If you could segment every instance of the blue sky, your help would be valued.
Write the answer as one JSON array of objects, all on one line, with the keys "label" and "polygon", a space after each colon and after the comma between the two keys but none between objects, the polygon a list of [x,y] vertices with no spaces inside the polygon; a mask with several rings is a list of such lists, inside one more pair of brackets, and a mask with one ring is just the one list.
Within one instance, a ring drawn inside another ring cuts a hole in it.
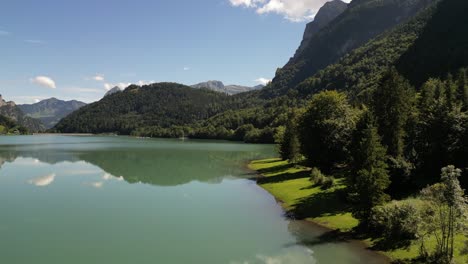
[{"label": "blue sky", "polygon": [[99,100],[110,86],[121,84],[169,81],[190,84],[213,79],[220,80],[227,84],[256,85],[259,78],[272,79],[277,68],[284,65],[300,43],[306,22],[311,20],[316,10],[325,0],[161,0],[79,0],[16,0],[3,2],[0,11],[0,92],[6,100],[12,100],[18,103],[32,103],[37,100],[53,97],[69,100],[76,99],[88,102]]}]

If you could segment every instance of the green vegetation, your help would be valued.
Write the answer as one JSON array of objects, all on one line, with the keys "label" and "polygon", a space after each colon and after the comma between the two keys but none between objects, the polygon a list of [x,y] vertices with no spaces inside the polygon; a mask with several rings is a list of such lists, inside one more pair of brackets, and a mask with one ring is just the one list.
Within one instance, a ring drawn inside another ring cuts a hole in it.
[{"label": "green vegetation", "polygon": [[23,127],[18,125],[15,121],[9,118],[2,115],[0,115],[0,135],[15,134],[27,134],[28,132],[28,130],[27,129]]},{"label": "green vegetation", "polygon": [[[39,132],[44,130],[44,125],[38,120],[25,115],[20,108],[12,103],[0,105],[0,115],[8,118],[14,121],[20,129],[21,133],[27,130],[31,132]],[[6,126],[10,128],[15,126]]]},{"label": "green vegetation", "polygon": [[[251,167],[267,177],[257,180],[263,187],[285,203],[285,207],[292,216],[302,219],[309,219],[333,228],[353,227],[353,233],[362,238],[368,237],[368,241],[375,249],[383,251],[394,259],[406,258],[425,263],[452,263],[453,259],[462,260],[462,246],[466,238],[462,233],[465,220],[466,202],[458,177],[463,173],[452,165],[442,169],[442,180],[439,176],[440,168],[454,163],[459,168],[468,168],[467,156],[468,113],[464,105],[465,99],[460,86],[465,86],[466,69],[461,69],[455,77],[450,75],[444,80],[432,79],[427,82],[415,93],[407,81],[391,68],[384,76],[372,95],[370,104],[351,107],[345,94],[334,91],[324,91],[313,96],[306,110],[298,110],[297,122],[289,133],[297,132],[301,153],[305,157],[304,164],[315,166],[308,177],[308,168],[277,160],[254,162]],[[393,199],[400,199],[415,195],[418,203],[398,202],[386,203]],[[291,149],[286,145],[298,143],[282,140],[279,149]],[[350,220],[341,218],[353,216],[356,226],[349,226]],[[344,225],[338,223],[336,219],[344,221]],[[321,171],[326,171],[329,176],[325,176]]]},{"label": "green vegetation", "polygon": [[[310,179],[311,170],[304,166],[294,165],[280,159],[271,159],[252,161],[248,167],[264,176],[258,179],[258,184],[277,198],[289,215],[294,218],[308,220],[326,227],[340,232],[339,238],[359,239],[368,244],[373,249],[383,253],[397,263],[413,262],[418,263],[428,263],[429,259],[420,257],[422,244],[427,249],[436,249],[438,240],[434,234],[426,234],[425,223],[436,225],[441,221],[434,221],[432,217],[427,221],[423,221],[427,212],[428,202],[421,197],[404,199],[400,201],[392,201],[384,205],[374,207],[370,224],[376,233],[361,233],[357,228],[360,222],[353,217],[351,212],[353,205],[345,196],[347,185],[346,173],[341,175],[335,182],[335,187],[325,190],[314,184]],[[464,263],[465,256],[463,254],[467,238],[459,233],[454,236],[454,260],[458,263]],[[430,263],[442,263],[436,260]],[[465,218],[459,218],[460,222]],[[328,235],[323,239],[329,239]]]},{"label": "green vegetation", "polygon": [[[363,0],[359,1],[352,1],[344,12],[330,23],[322,30],[312,37],[304,51],[294,57],[282,68],[277,70],[276,75],[271,84],[261,92],[263,97],[272,97],[287,94],[288,90],[296,86],[306,79],[312,76],[320,70],[337,61],[343,56],[354,49],[359,47],[371,39],[401,23],[405,22],[419,11],[434,2],[430,0]],[[344,75],[348,75],[348,72],[340,71]]]},{"label": "green vegetation", "polygon": [[257,171],[262,174],[265,178],[259,178],[258,183],[266,190],[273,194],[281,203],[290,215],[296,218],[311,220],[329,228],[343,230],[350,230],[357,226],[358,222],[351,214],[350,208],[347,204],[343,202],[343,192],[346,186],[343,178],[336,179],[333,187],[325,190],[311,181],[311,171],[306,167],[298,165],[293,165],[279,159],[269,159],[265,160],[254,161],[248,165],[253,170]]}]

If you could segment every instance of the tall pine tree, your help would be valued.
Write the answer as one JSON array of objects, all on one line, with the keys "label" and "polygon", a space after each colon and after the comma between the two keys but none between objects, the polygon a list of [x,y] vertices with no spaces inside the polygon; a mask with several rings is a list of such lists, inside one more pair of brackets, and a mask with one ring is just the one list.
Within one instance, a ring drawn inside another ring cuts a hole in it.
[{"label": "tall pine tree", "polygon": [[404,149],[405,126],[409,116],[410,116],[414,99],[414,93],[413,89],[407,80],[399,74],[395,69],[391,69],[383,78],[380,85],[375,92],[373,97],[374,105],[373,105],[378,124],[379,132],[382,136],[382,141],[388,148],[388,154],[396,158],[402,157]]},{"label": "tall pine tree", "polygon": [[370,112],[366,112],[358,123],[357,128],[353,136],[352,149],[352,175],[350,191],[350,198],[356,204],[353,209],[353,214],[356,218],[360,219],[362,224],[366,225],[369,219],[372,208],[382,204],[389,200],[389,196],[385,192],[390,183],[386,160],[386,148],[382,145],[377,129],[374,125],[374,120]]}]

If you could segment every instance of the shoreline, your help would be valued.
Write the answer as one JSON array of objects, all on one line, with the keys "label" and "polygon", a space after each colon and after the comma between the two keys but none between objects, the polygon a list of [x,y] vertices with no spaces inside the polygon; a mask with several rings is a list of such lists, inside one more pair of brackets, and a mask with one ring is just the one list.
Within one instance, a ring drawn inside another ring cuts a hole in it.
[{"label": "shoreline", "polygon": [[[356,250],[363,251],[362,253],[371,255],[377,259],[379,259],[384,263],[390,264],[393,260],[385,254],[379,251],[373,250],[369,248],[369,244],[362,240],[352,238],[341,241],[337,239],[336,243],[348,243],[350,247]],[[257,186],[261,188],[271,195],[284,211],[286,218],[288,213],[288,209],[286,206],[286,202],[282,200],[274,194],[267,189],[263,187],[261,183],[258,182],[258,178],[259,179],[269,178],[257,170],[251,167],[252,162],[259,160],[247,160],[244,166],[251,174],[255,176],[250,179],[254,180]],[[315,229],[319,229],[324,232],[321,236],[329,234],[338,238],[343,236],[345,237],[350,236],[348,232],[341,231],[341,230],[332,228],[321,223],[310,219],[293,219],[291,220],[300,221],[310,226]],[[332,243],[334,241],[329,241]]]}]

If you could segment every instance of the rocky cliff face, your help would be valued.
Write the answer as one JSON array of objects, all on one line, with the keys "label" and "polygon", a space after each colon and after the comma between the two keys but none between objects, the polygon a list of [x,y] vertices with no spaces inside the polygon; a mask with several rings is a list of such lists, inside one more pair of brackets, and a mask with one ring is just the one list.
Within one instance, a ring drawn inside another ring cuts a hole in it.
[{"label": "rocky cliff face", "polygon": [[395,27],[411,18],[424,8],[434,3],[435,0],[353,0],[341,14],[337,16],[325,26],[313,35],[309,40],[304,40],[307,45],[303,45],[303,50],[290,59],[285,66],[277,70],[272,82],[268,87],[262,90],[262,97],[269,98],[280,96],[285,94],[291,89],[293,89],[302,82],[326,67],[337,62],[341,58],[353,50],[359,47],[380,34]]},{"label": "rocky cliff face", "polygon": [[7,102],[2,98],[2,95],[0,95],[0,107],[7,106],[9,106],[13,107],[17,105],[15,103],[11,101]]},{"label": "rocky cliff face", "polygon": [[313,21],[307,24],[304,34],[303,39],[300,46],[296,52],[296,56],[305,50],[305,49],[309,44],[311,38],[329,23],[338,16],[345,11],[348,6],[348,4],[339,0],[334,0],[324,4],[324,6],[320,8],[315,17]]}]

